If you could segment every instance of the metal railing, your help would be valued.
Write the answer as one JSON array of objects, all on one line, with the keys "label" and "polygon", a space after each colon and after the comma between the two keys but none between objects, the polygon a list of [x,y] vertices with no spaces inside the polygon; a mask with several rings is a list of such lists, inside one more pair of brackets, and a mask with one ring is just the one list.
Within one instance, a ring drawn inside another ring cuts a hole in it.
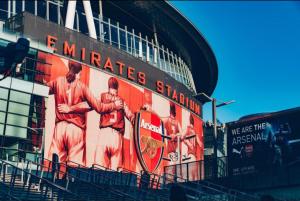
[{"label": "metal railing", "polygon": [[[169,189],[171,185],[175,183],[183,188],[187,193],[189,199],[200,199],[219,200],[228,200],[251,201],[255,201],[259,199],[257,196],[252,196],[242,192],[233,189],[229,189],[222,186],[207,182],[205,183],[197,182],[193,182],[189,184],[187,179],[179,176],[166,173],[163,175],[152,174],[143,172],[139,173],[129,170],[122,168],[117,171],[111,170],[102,166],[95,164],[90,169],[92,175],[89,175],[88,168],[81,165],[73,162],[68,162],[78,165],[76,166],[72,166],[74,174],[78,176],[84,174],[88,175],[89,181],[92,181],[97,184],[102,184],[118,186],[126,186],[125,191],[126,193],[130,193],[136,197],[141,198],[141,195],[143,195],[143,199],[151,197],[151,189]],[[152,197],[156,198],[156,200],[167,200],[167,197],[164,195],[159,195],[155,196],[152,193]],[[130,186],[135,186],[136,188],[130,190]],[[84,169],[77,169],[82,168]]]},{"label": "metal railing", "polygon": [[[185,162],[178,164],[166,166],[164,168],[164,172],[170,174],[186,179],[188,181],[204,180],[211,179],[221,178],[226,177],[228,176],[228,172],[227,157],[221,157],[217,159],[217,161],[218,166],[216,167],[215,166],[216,163],[214,158],[209,158],[209,159],[190,162]],[[214,170],[217,168],[217,171]],[[214,174],[217,173],[217,175]]]},{"label": "metal railing", "polygon": [[232,200],[237,201],[258,201],[259,197],[257,196],[248,194],[234,189],[230,189],[220,185],[215,184],[211,182],[201,181],[193,181],[189,182],[186,178],[183,178],[177,175],[174,175],[166,173],[162,176],[164,181],[165,187],[171,186],[169,185],[171,184],[175,184],[180,186],[184,189],[185,189],[187,194],[190,194],[190,197],[196,197],[198,198],[210,196],[210,199],[216,200],[220,200],[224,199],[230,201]]},{"label": "metal railing", "polygon": [[[33,176],[45,179],[67,190],[76,194],[80,199],[78,200],[99,200],[103,199],[107,196],[113,197],[118,200],[141,200],[135,196],[114,188],[108,188],[104,186],[100,186],[92,182],[92,175],[89,168],[85,170],[68,166],[66,163],[55,163],[50,160],[39,157],[38,161],[32,161],[25,159],[20,158],[15,162],[15,166],[22,170],[18,174],[22,182],[28,182],[28,178],[24,172],[29,172],[30,174],[29,178]],[[38,189],[40,189],[41,183],[37,183]],[[3,172],[7,172],[7,168],[3,168],[6,170]],[[101,192],[106,192],[102,196]],[[43,164],[47,161],[47,165]]]},{"label": "metal railing", "polygon": [[94,181],[95,182],[100,184],[102,183],[111,185],[118,186],[126,192],[132,194],[139,199],[144,200],[148,199],[160,201],[169,200],[162,194],[160,194],[156,192],[151,191],[152,187],[150,177],[144,177],[143,174],[140,174],[133,171],[127,170],[123,168],[118,171],[109,169],[102,166],[101,165],[93,164],[92,168],[91,166],[91,171],[93,175]]},{"label": "metal railing", "polygon": [[[8,188],[7,189],[8,194],[15,197],[20,196],[24,199],[27,200],[32,196],[34,196],[40,200],[49,200],[47,199],[53,200],[59,196],[61,200],[74,200],[78,199],[78,196],[65,188],[58,185],[38,175],[31,172],[26,169],[18,167],[18,165],[14,165],[11,163],[1,160],[0,161],[0,176],[2,183],[7,184]],[[33,195],[33,190],[36,185],[38,188]],[[19,185],[17,185],[16,180],[19,180]],[[21,196],[19,192],[25,192]],[[16,187],[19,191],[15,191]]]},{"label": "metal railing", "polygon": [[[134,200],[144,200],[148,199],[155,200],[167,200],[170,188],[174,183],[184,189],[187,195],[190,200],[197,200],[199,199],[215,201],[220,200],[233,201],[254,201],[258,200],[258,197],[249,195],[245,193],[206,181],[200,181],[188,182],[188,180],[179,176],[166,173],[163,175],[152,174],[143,172],[139,173],[129,170],[123,168],[118,171],[112,170],[96,164],[89,168],[75,162],[70,161],[66,163],[54,163],[50,160],[39,157],[36,162],[19,158],[14,166],[19,170],[18,174],[21,181],[27,186],[29,185],[28,181],[30,181],[31,177],[38,178],[38,187],[42,184],[42,179],[52,182],[56,185],[71,192],[76,192],[79,197],[91,200],[95,199],[96,193],[106,189],[106,192],[111,193],[115,196],[121,198],[125,197]],[[87,192],[81,188],[86,185],[90,192],[86,195]],[[1,167],[2,173],[8,172],[6,167]],[[39,187],[41,190],[43,187]],[[167,195],[165,190],[167,190]],[[94,194],[94,196],[89,195]]]},{"label": "metal railing", "polygon": [[[76,167],[67,165],[71,163],[75,164],[77,163],[69,161],[66,163],[56,163],[50,160],[46,159],[40,159],[41,162],[47,161],[49,166],[45,166],[40,163],[36,163],[37,167],[36,169],[44,172],[44,175],[51,175],[51,177],[45,176],[49,179],[52,178],[54,182],[65,186],[69,190],[73,192],[78,192],[79,196],[88,200],[92,200],[96,199],[99,193],[105,190],[106,194],[110,194],[118,199],[123,199],[128,198],[134,200],[138,200],[133,196],[113,188],[107,189],[103,186],[98,185],[92,182],[93,178],[91,172],[87,169],[79,169],[85,166]],[[31,162],[28,159],[27,162]],[[86,191],[89,190],[89,192]]]},{"label": "metal railing", "polygon": [[[24,61],[22,62],[20,66],[16,67],[14,71],[13,70],[10,76],[16,78],[21,79],[27,81],[33,82],[41,84],[44,84],[43,80],[48,80],[46,79],[50,77],[50,74],[44,73],[48,71],[45,69],[41,69],[37,69],[37,66],[43,66],[43,68],[46,66],[50,69],[51,65],[51,64],[44,62],[40,60],[31,58],[29,57],[25,57]],[[44,65],[39,65],[39,64],[43,64]]]}]

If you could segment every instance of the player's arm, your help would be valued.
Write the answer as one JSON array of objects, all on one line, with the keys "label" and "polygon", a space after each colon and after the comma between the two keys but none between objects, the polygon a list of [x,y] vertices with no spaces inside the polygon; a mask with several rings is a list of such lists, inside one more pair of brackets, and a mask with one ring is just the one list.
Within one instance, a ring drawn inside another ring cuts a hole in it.
[{"label": "player's arm", "polygon": [[110,112],[116,109],[121,109],[123,106],[123,102],[122,102],[119,100],[116,101],[111,103],[102,103],[101,101],[96,99],[88,88],[84,85],[82,87],[82,91],[84,99],[85,99],[89,106],[97,112],[99,113]]},{"label": "player's arm", "polygon": [[124,110],[126,118],[130,121],[133,126],[135,119],[135,115],[134,114],[130,109],[126,103],[124,101]]},{"label": "player's arm", "polygon": [[80,103],[70,106],[66,104],[59,104],[58,107],[58,111],[61,113],[85,113],[91,111],[92,109],[88,104],[87,102],[80,102]]},{"label": "player's arm", "polygon": [[185,140],[184,143],[191,149],[193,149],[193,145],[192,144],[189,140]]},{"label": "player's arm", "polygon": [[190,141],[185,139],[186,137],[186,135],[187,137],[189,133],[188,132],[188,128],[186,128],[185,132],[184,130],[182,137],[181,135],[181,139],[184,143],[185,144],[189,147],[192,147],[192,145]]}]

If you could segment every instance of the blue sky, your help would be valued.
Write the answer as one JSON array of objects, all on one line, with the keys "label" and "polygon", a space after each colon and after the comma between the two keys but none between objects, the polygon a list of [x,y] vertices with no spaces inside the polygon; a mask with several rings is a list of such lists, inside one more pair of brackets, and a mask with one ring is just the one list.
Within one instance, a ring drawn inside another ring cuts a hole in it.
[{"label": "blue sky", "polygon": [[[207,40],[211,46],[216,56],[218,64],[219,72],[218,84],[212,96],[222,101],[235,100],[237,102],[217,109],[217,118],[224,122],[233,121],[245,115],[263,112],[271,112],[300,106],[300,2],[293,1],[289,2],[283,1],[267,1],[263,2],[257,1],[222,1],[218,2],[212,1],[172,1],[171,3],[191,21],[197,27]],[[207,103],[204,107],[204,120],[211,120],[211,104]]]}]

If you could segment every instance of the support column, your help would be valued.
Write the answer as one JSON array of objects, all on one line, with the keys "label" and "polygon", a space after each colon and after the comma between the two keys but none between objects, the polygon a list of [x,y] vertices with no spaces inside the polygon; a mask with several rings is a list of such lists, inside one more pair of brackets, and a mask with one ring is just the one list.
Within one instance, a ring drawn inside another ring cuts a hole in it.
[{"label": "support column", "polygon": [[217,148],[218,150],[217,144],[218,146],[217,139],[217,127],[216,110],[216,100],[214,97],[212,100],[212,110],[213,126],[214,143],[214,148],[213,167],[214,173],[213,177],[216,178],[218,178],[218,165]]},{"label": "support column", "polygon": [[76,5],[77,1],[75,0],[73,1],[68,1],[67,11],[65,25],[66,28],[73,29],[74,25],[74,21],[75,15]]},{"label": "support column", "polygon": [[[89,32],[89,36],[95,39],[97,39],[97,36],[95,27],[94,20],[91,7],[90,1],[82,1],[83,3],[84,9],[86,16],[87,23]],[[74,17],[73,18],[74,20]]]}]

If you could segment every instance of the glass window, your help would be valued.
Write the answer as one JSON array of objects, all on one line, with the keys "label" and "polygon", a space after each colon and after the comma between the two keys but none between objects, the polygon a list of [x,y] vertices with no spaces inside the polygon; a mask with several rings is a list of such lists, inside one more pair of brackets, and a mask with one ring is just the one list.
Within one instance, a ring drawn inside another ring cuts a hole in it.
[{"label": "glass window", "polygon": [[8,9],[8,2],[6,1],[4,1],[0,3],[0,19],[2,20],[6,20],[8,15],[7,11]]},{"label": "glass window", "polygon": [[17,103],[10,102],[8,107],[8,111],[12,113],[20,114],[24,115],[28,115],[29,113],[29,106],[27,105],[25,105]]},{"label": "glass window", "polygon": [[80,32],[84,34],[88,35],[88,29],[86,19],[85,14],[81,12],[78,13],[79,19],[79,24]]},{"label": "glass window", "polygon": [[[47,17],[46,16],[46,2],[44,1],[37,1],[37,15],[43,18]],[[49,13],[50,17],[52,12],[58,13],[57,12],[57,10],[53,11],[55,10],[49,10]]]},{"label": "glass window", "polygon": [[94,22],[96,31],[96,35],[99,40],[100,40],[99,36],[100,36],[99,21],[98,19],[94,19]]},{"label": "glass window", "polygon": [[111,25],[111,35],[112,45],[116,47],[118,47],[118,36],[117,27]]},{"label": "glass window", "polygon": [[0,123],[4,123],[6,114],[5,112],[0,112]]},{"label": "glass window", "polygon": [[103,21],[107,23],[108,22],[108,18],[104,16],[103,17]]},{"label": "glass window", "polygon": [[109,31],[108,24],[107,23],[103,23],[103,29],[104,33],[103,31],[104,37],[104,39],[106,43],[109,43]]},{"label": "glass window", "polygon": [[149,44],[149,53],[150,63],[153,64],[154,62],[154,57],[153,54],[154,56],[154,51],[151,44],[150,46]]},{"label": "glass window", "polygon": [[146,41],[144,40],[142,40],[142,48],[143,56],[143,60],[146,60],[146,50],[147,52],[146,48],[147,50]]},{"label": "glass window", "polygon": [[58,23],[58,12],[57,5],[53,4],[49,2],[49,12],[48,10],[49,14],[49,20],[55,23]]},{"label": "glass window", "polygon": [[3,1],[2,3],[1,1],[0,8],[2,10],[3,10],[7,11],[8,9],[8,1]]},{"label": "glass window", "polygon": [[25,3],[25,11],[29,12],[33,14],[34,14],[35,8],[35,1],[30,1],[26,0]]},{"label": "glass window", "polygon": [[163,69],[166,71],[167,67],[166,66],[166,62],[164,58],[165,58],[164,51],[161,49],[159,49],[160,53],[161,67]]},{"label": "glass window", "polygon": [[27,129],[25,128],[18,127],[7,125],[6,126],[6,131],[5,135],[10,136],[18,137],[23,138],[27,138]]},{"label": "glass window", "polygon": [[110,19],[110,24],[116,26],[117,26],[117,21]]},{"label": "glass window", "polygon": [[136,56],[140,55],[139,54],[139,41],[140,41],[139,37],[135,36],[134,35],[135,39],[135,50],[134,51]]},{"label": "glass window", "polygon": [[4,124],[1,124],[0,122],[0,135],[4,135],[3,128],[4,130]]},{"label": "glass window", "polygon": [[28,117],[21,116],[19,115],[11,114],[7,114],[7,124],[19,126],[23,127],[27,127],[28,123]]},{"label": "glass window", "polygon": [[30,102],[31,95],[30,94],[26,94],[21,92],[15,91],[11,91],[10,96],[10,100],[11,100],[22,103],[29,104]]},{"label": "glass window", "polygon": [[0,88],[0,98],[5,99],[7,99],[8,95],[8,89]]},{"label": "glass window", "polygon": [[128,33],[127,34],[128,46],[128,50],[132,55],[133,47],[133,38],[132,34]]},{"label": "glass window", "polygon": [[126,51],[126,37],[125,30],[121,29],[120,30],[120,39],[121,49],[125,51]]},{"label": "glass window", "polygon": [[22,11],[22,1],[16,1],[16,13],[21,13]]},{"label": "glass window", "polygon": [[[0,100],[0,111],[6,111],[7,105],[7,101],[4,100]],[[1,113],[0,115],[2,115]],[[1,118],[1,117],[0,116],[0,118]],[[1,122],[1,121],[0,120],[0,122]]]}]

